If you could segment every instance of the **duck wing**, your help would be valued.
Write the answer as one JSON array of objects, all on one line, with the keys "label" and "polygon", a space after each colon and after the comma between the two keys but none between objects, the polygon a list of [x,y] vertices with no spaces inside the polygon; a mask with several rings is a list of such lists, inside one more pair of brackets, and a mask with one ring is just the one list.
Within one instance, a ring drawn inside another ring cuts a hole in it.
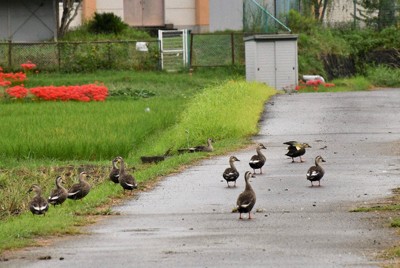
[{"label": "duck wing", "polygon": [[239,177],[239,173],[236,169],[230,168],[226,168],[224,172],[223,173],[223,178],[228,181],[229,180],[235,180]]},{"label": "duck wing", "polygon": [[321,179],[324,174],[324,171],[315,166],[311,166],[313,167],[310,167],[306,175],[307,179],[311,181],[312,180],[316,180]]},{"label": "duck wing", "polygon": [[112,169],[109,175],[110,180],[115,183],[119,183],[119,169]]}]

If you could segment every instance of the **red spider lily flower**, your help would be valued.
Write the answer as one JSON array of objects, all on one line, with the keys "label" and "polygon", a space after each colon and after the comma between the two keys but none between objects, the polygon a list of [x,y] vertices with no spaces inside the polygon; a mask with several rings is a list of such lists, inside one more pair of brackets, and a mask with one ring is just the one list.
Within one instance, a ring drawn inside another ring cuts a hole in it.
[{"label": "red spider lily flower", "polygon": [[12,84],[11,81],[5,81],[7,80],[3,81],[0,81],[0,86],[5,87],[10,86]]},{"label": "red spider lily flower", "polygon": [[18,85],[20,86],[8,87],[10,88],[6,89],[6,93],[10,95],[12,97],[19,99],[25,98],[28,94],[28,90],[22,85]]},{"label": "red spider lily flower", "polygon": [[31,70],[36,68],[36,64],[33,63],[29,61],[28,62],[21,64],[21,66],[25,72],[26,71]]},{"label": "red spider lily flower", "polygon": [[31,88],[29,92],[39,99],[48,100],[59,100],[64,101],[73,100],[85,102],[88,102],[92,100],[97,101],[104,101],[108,94],[108,90],[105,86],[101,85],[93,84],[86,84],[88,85],[74,86],[51,86]]},{"label": "red spider lily flower", "polygon": [[0,72],[3,72],[3,70],[1,66],[0,68]]},{"label": "red spider lily flower", "polygon": [[328,88],[331,87],[335,87],[335,84],[333,83],[326,83],[325,82],[324,87]]}]

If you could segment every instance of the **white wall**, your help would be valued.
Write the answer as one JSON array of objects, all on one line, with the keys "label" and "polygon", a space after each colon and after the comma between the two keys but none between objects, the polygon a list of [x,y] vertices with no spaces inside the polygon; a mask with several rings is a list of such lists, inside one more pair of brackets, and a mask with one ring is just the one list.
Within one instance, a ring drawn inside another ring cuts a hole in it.
[{"label": "white wall", "polygon": [[123,0],[96,0],[96,5],[98,14],[99,13],[113,13],[118,16],[121,17],[122,21],[124,19],[123,4]]},{"label": "white wall", "polygon": [[[70,24],[69,28],[72,29],[81,25],[82,23],[82,12],[81,7],[78,11],[77,15],[74,19]],[[63,4],[61,3],[59,3],[59,23],[61,23],[62,14],[63,10]],[[77,5],[77,3],[74,3],[75,8]]]}]

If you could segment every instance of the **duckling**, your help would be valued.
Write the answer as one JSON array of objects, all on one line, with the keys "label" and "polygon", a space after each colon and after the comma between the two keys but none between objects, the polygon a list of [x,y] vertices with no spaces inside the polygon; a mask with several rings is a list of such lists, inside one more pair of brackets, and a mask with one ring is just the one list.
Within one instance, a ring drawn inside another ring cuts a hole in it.
[{"label": "duckling", "polygon": [[254,206],[256,202],[256,195],[249,182],[250,177],[254,177],[254,175],[250,171],[246,171],[245,174],[245,190],[238,196],[237,201],[237,210],[240,214],[239,219],[242,219],[242,213],[249,213],[249,215],[248,219],[252,219],[251,215],[251,211]]},{"label": "duckling", "polygon": [[304,149],[308,148],[312,148],[311,147],[308,143],[300,143],[296,141],[290,141],[283,143],[290,146],[287,147],[288,153],[287,151],[286,155],[292,158],[292,163],[295,162],[294,159],[295,157],[299,157],[300,158],[300,162],[303,162],[303,160],[301,156],[305,154],[306,150]]},{"label": "duckling", "polygon": [[56,205],[60,205],[67,199],[68,195],[68,191],[61,185],[63,182],[63,181],[61,176],[57,176],[55,181],[56,187],[56,188],[52,190],[48,199],[48,203],[52,204],[55,208]]},{"label": "duckling", "polygon": [[254,174],[256,173],[255,171],[256,169],[260,169],[260,174],[262,174],[262,168],[265,163],[266,159],[266,158],[263,153],[262,155],[261,149],[266,149],[266,147],[261,143],[259,143],[256,148],[257,155],[253,155],[250,160],[249,164],[252,169],[253,167]]},{"label": "duckling", "polygon": [[214,148],[213,147],[212,142],[214,142],[213,139],[209,138],[208,137],[207,144],[208,145],[200,145],[193,147],[188,148],[178,149],[178,152],[180,153],[191,152],[189,153],[198,152],[212,152]]},{"label": "duckling", "polygon": [[307,181],[308,179],[311,183],[311,187],[315,186],[313,184],[314,181],[318,181],[318,186],[320,186],[320,181],[324,175],[325,172],[320,163],[323,162],[327,162],[321,157],[323,156],[317,156],[315,159],[315,166],[311,166],[308,170],[307,174],[306,175]]},{"label": "duckling", "polygon": [[119,182],[125,193],[125,190],[130,190],[132,195],[133,188],[134,189],[136,189],[138,185],[137,184],[135,178],[131,175],[126,173],[125,170],[125,164],[123,158],[119,156],[120,157],[117,157],[120,163]]},{"label": "duckling", "polygon": [[49,205],[46,199],[41,196],[42,191],[39,185],[33,184],[30,188],[28,192],[34,191],[36,194],[33,198],[29,203],[29,208],[33,215],[45,215],[49,208]]},{"label": "duckling", "polygon": [[236,181],[239,176],[239,173],[236,168],[234,164],[235,161],[240,161],[237,157],[233,156],[232,155],[229,159],[229,161],[230,167],[225,169],[225,170],[223,173],[223,177],[226,181],[229,188],[230,187],[229,182],[233,181],[234,183],[234,187],[236,187]]},{"label": "duckling", "polygon": [[112,161],[112,168],[110,172],[109,177],[111,181],[117,184],[119,183],[119,168],[117,166],[118,159],[116,158],[115,157]]},{"label": "duckling", "polygon": [[79,176],[79,183],[72,185],[70,189],[68,191],[68,197],[69,199],[78,200],[84,198],[89,192],[91,188],[90,184],[85,180],[85,179],[89,177],[87,173],[85,172],[81,172]]}]

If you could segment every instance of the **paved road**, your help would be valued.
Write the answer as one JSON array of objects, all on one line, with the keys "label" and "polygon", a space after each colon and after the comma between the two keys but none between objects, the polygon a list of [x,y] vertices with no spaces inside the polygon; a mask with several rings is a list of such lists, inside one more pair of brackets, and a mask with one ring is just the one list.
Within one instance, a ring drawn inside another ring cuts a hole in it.
[{"label": "paved road", "polygon": [[[373,214],[351,213],[350,209],[360,204],[391,195],[391,189],[399,186],[400,110],[400,90],[378,90],[380,91],[325,94],[300,94],[276,96],[267,104],[259,135],[254,140],[267,145],[265,173],[251,180],[257,196],[255,220],[239,220],[237,213],[231,213],[237,197],[244,187],[243,173],[249,169],[248,161],[255,152],[253,148],[233,153],[241,160],[237,166],[241,174],[237,188],[227,188],[221,174],[227,165],[229,155],[209,159],[176,175],[168,176],[152,191],[140,194],[138,198],[116,208],[122,215],[108,218],[89,228],[91,235],[60,240],[50,247],[36,248],[23,251],[0,265],[11,267],[225,267],[376,267],[379,263],[374,260],[375,253],[391,243],[396,238],[394,231],[375,223]],[[305,155],[306,163],[293,163],[285,156],[286,148],[282,143],[293,139],[308,142],[312,147]],[[316,155],[322,155],[326,160],[325,166],[326,174],[320,187],[311,187],[304,175]],[[37,260],[41,256],[51,256],[51,260]]]}]

